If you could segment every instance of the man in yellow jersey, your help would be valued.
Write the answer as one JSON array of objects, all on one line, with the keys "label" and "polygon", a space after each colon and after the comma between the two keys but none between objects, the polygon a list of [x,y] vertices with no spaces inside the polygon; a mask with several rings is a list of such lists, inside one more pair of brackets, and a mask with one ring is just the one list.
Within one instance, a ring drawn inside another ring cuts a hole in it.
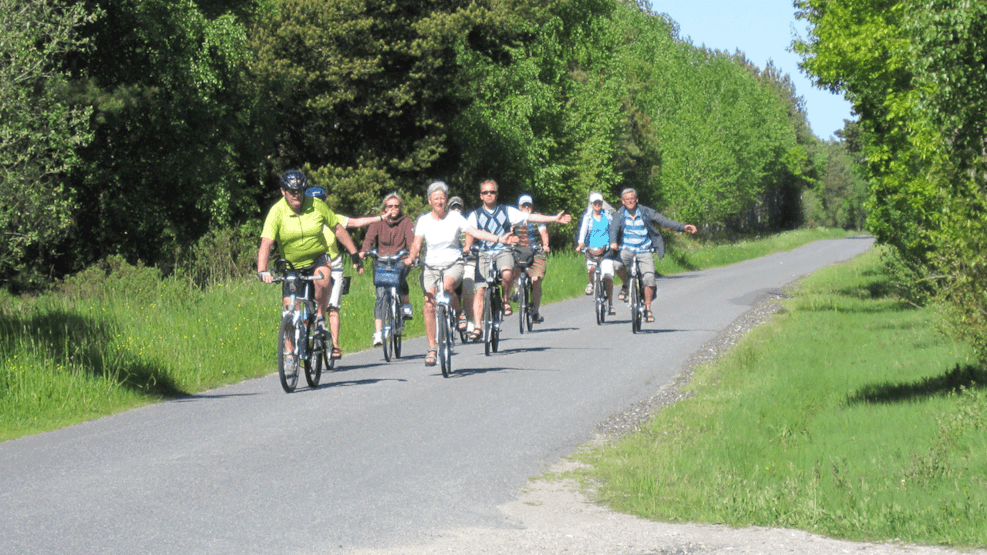
[{"label": "man in yellow jersey", "polygon": [[[288,260],[296,269],[320,278],[313,281],[317,308],[317,326],[325,330],[325,315],[329,292],[332,283],[327,252],[329,248],[323,228],[329,228],[354,259],[359,261],[358,250],[339,219],[322,200],[306,197],[307,179],[300,170],[288,170],[280,178],[282,199],[271,208],[266,218],[262,232],[257,265],[259,275],[264,282],[271,283],[274,278],[267,270],[271,247],[277,242],[280,256]],[[286,294],[283,302],[289,302]],[[360,266],[354,261],[354,267]]]}]

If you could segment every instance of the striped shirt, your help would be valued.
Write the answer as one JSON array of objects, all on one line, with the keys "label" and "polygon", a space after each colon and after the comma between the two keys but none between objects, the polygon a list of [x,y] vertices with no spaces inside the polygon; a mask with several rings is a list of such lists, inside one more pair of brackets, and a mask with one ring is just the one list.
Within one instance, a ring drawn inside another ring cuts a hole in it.
[{"label": "striped shirt", "polygon": [[635,210],[635,214],[631,215],[625,208],[623,211],[624,222],[623,243],[621,248],[635,252],[650,252],[653,247],[647,228],[639,210]]}]

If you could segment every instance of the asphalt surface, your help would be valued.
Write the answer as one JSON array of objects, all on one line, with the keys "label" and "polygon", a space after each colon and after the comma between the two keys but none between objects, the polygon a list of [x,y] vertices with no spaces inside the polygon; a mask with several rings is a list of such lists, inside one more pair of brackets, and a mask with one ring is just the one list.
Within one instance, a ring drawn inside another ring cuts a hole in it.
[{"label": "asphalt surface", "polygon": [[402,360],[386,364],[379,349],[348,355],[317,389],[283,393],[276,374],[56,431],[0,443],[0,553],[68,554],[327,553],[425,543],[451,530],[469,527],[517,527],[496,507],[516,498],[526,482],[594,436],[594,428],[611,415],[650,396],[676,376],[693,353],[751,307],[753,300],[821,267],[856,256],[872,246],[870,237],[827,241],[719,269],[661,278],[654,306],[657,321],[634,336],[623,303],[612,323],[597,327],[587,296],[543,308],[546,322],[524,336],[518,334],[516,316],[507,319],[499,353],[486,357],[481,344],[457,345],[452,378],[423,365],[424,339],[406,341]]}]

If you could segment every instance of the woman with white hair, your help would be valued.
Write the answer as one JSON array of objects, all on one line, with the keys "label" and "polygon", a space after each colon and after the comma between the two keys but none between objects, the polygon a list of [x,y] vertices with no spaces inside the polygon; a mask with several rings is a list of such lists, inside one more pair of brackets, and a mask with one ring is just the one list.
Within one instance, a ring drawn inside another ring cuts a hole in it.
[{"label": "woman with white hair", "polygon": [[[427,188],[427,200],[432,209],[420,217],[415,225],[414,238],[406,264],[411,265],[421,252],[423,244],[426,248],[425,263],[428,267],[422,269],[422,283],[424,294],[424,320],[429,347],[425,362],[425,366],[436,366],[435,296],[440,285],[451,296],[453,310],[460,311],[460,302],[454,291],[464,277],[464,266],[463,253],[460,246],[460,233],[464,232],[472,237],[488,241],[516,245],[518,238],[510,234],[499,236],[480,230],[469,224],[461,214],[455,211],[447,211],[448,186],[443,181],[435,181]],[[443,271],[444,283],[439,284],[439,270]]]}]

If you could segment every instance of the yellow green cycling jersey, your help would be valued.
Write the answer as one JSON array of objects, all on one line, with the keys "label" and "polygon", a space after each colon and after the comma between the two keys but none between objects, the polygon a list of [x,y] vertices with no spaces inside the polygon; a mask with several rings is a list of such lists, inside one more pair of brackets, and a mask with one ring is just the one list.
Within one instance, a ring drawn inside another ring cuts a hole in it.
[{"label": "yellow green cycling jersey", "polygon": [[286,200],[282,198],[270,210],[265,220],[261,237],[272,240],[278,244],[280,256],[288,260],[298,269],[312,265],[318,257],[328,252],[330,247],[323,229],[332,230],[341,223],[340,218],[332,212],[321,199],[306,198],[300,215],[295,214]]}]

